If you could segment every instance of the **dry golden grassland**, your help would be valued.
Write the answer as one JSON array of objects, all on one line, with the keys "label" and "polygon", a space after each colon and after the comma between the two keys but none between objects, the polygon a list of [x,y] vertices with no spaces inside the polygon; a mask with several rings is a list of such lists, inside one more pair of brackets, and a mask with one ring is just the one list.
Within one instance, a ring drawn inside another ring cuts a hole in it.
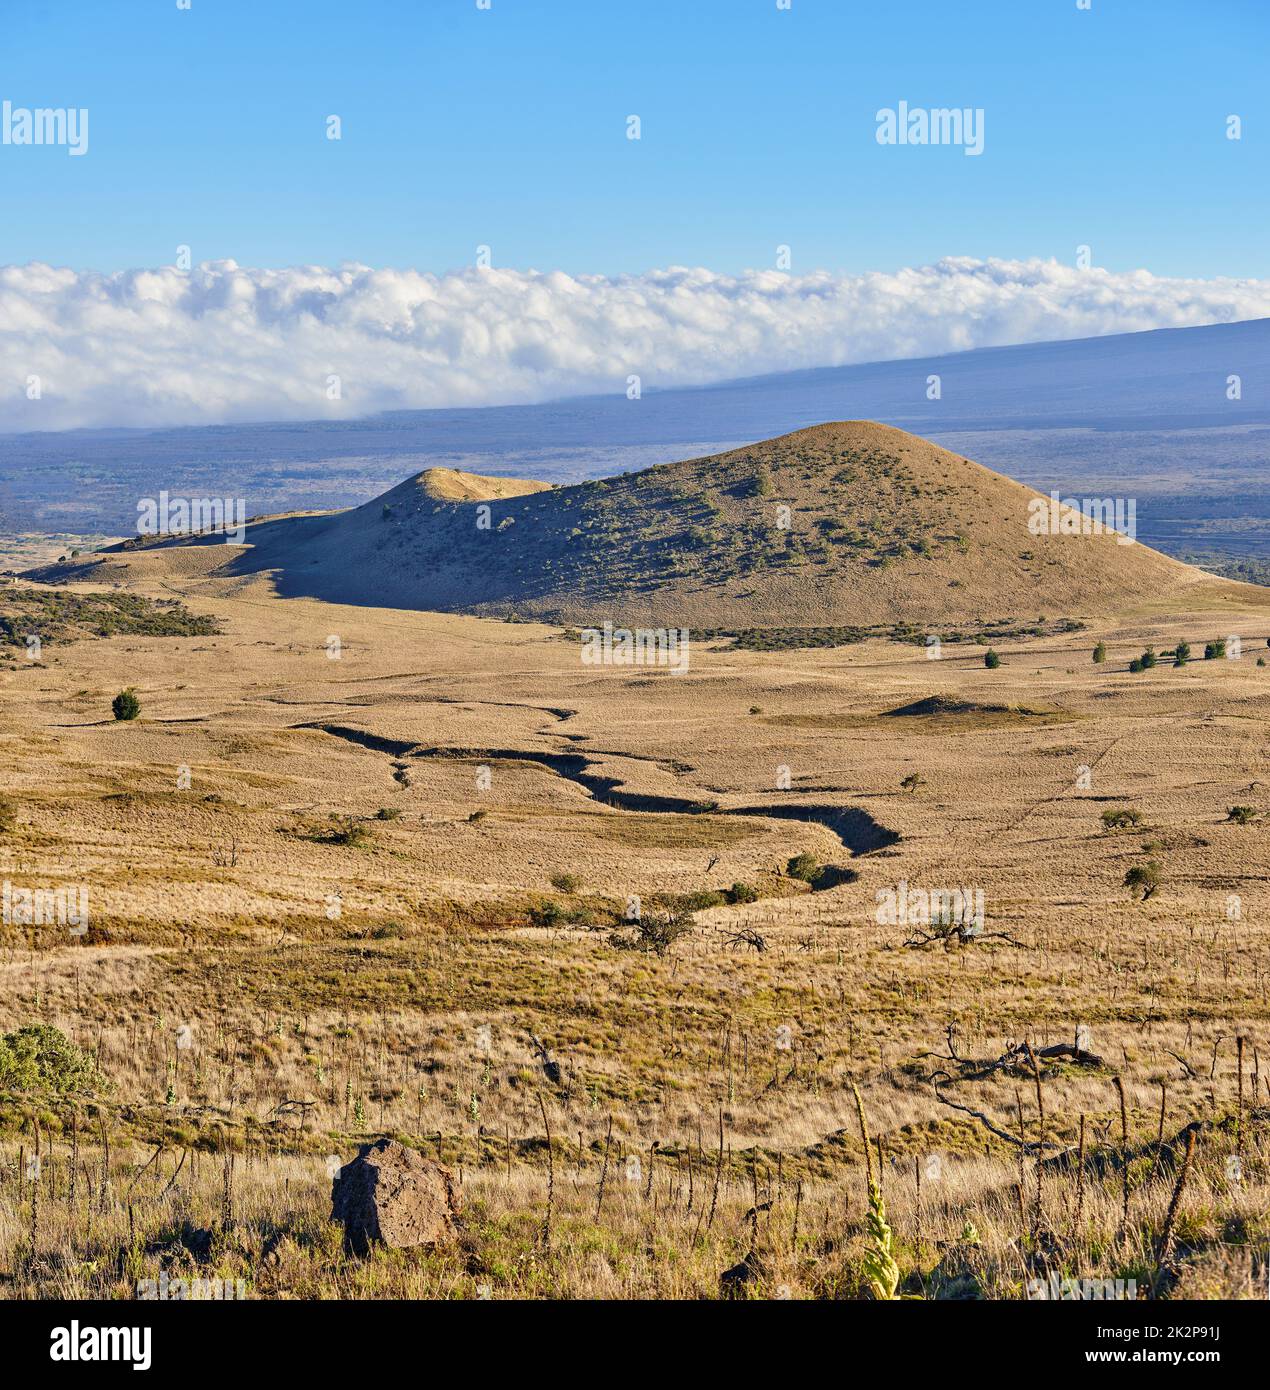
[{"label": "dry golden grassland", "polygon": [[[7,1296],[131,1297],[146,1278],[225,1278],[256,1298],[874,1296],[1025,1298],[1051,1278],[1133,1279],[1139,1296],[1262,1297],[1270,1232],[1270,987],[1266,733],[1270,613],[1218,599],[1185,615],[1141,610],[1072,635],[1001,643],[1002,666],[986,670],[981,646],[945,644],[941,660],[898,642],[764,653],[698,645],[687,672],[587,667],[555,628],[274,598],[263,582],[204,580],[196,567],[147,590],[217,619],[218,636],[84,639],[0,671],[0,876],[15,886],[88,890],[89,931],[7,924],[0,949],[0,1033],[49,1024],[84,1052],[96,1071],[67,1088],[15,1085],[0,1095],[0,1290]],[[427,1253],[346,1257],[329,1217],[330,1167],[382,1133],[440,1155],[462,1178],[465,1223],[456,1244]],[[983,933],[917,944],[930,931],[876,920],[878,894],[899,887],[982,890]],[[1243,657],[1127,672],[1131,655],[1241,633]],[[623,796],[666,798],[671,810],[623,810],[551,765],[511,756],[582,757]],[[640,949],[623,917],[635,895],[646,916],[692,920],[665,952]],[[786,872],[800,853],[840,871],[822,892]],[[871,1209],[853,1084],[859,1086],[880,1198]],[[1124,885],[1128,871],[1154,862],[1163,880],[1145,901]],[[843,832],[766,807],[847,810]],[[123,686],[137,689],[141,718],[116,723],[109,702]],[[1138,823],[1106,829],[1103,811],[1138,810]],[[532,1038],[560,1065],[552,1082]],[[1040,1055],[1079,1042],[1081,1056]]]}]

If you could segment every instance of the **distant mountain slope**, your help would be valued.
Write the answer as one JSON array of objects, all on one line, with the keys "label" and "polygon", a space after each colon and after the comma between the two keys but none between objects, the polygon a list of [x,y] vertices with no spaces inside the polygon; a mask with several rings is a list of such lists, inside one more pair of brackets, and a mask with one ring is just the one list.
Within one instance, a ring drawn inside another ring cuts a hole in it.
[{"label": "distant mountain slope", "polygon": [[[906,428],[1036,486],[1138,496],[1140,534],[1154,545],[1223,544],[1270,553],[1270,505],[1264,501],[1270,438],[1270,319],[1257,321],[987,349],[930,357],[793,372],[699,388],[655,390],[647,373],[642,400],[627,400],[624,385],[613,394],[530,406],[399,412],[368,419],[154,431],[87,431],[13,436],[0,440],[0,529],[133,534],[139,496],[244,497],[249,514],[356,506],[407,475],[435,465],[568,483],[737,447],[831,419],[866,417]],[[928,377],[940,378],[939,399],[928,399]],[[1230,376],[1241,378],[1238,399],[1227,398]]]},{"label": "distant mountain slope", "polygon": [[[790,411],[834,409],[837,415],[859,412],[929,434],[934,431],[1091,428],[1104,430],[1210,428],[1270,422],[1270,318],[1235,323],[978,349],[936,356],[780,373],[667,395],[723,396],[742,409],[741,419],[769,418],[773,408]],[[1238,398],[1229,398],[1227,380],[1232,374],[1240,377]],[[929,400],[927,381],[939,377],[939,398]]]},{"label": "distant mountain slope", "polygon": [[1037,535],[1028,530],[1032,490],[902,431],[868,421],[817,426],[743,449],[580,485],[496,498],[500,481],[430,471],[349,512],[266,520],[249,526],[246,549],[214,546],[195,560],[190,543],[131,552],[145,565],[238,578],[267,571],[282,594],[358,604],[537,618],[574,624],[619,623],[700,628],[867,626],[910,622],[951,626],[985,621],[1091,616],[1214,581],[1141,545],[1123,544],[1114,535]]}]

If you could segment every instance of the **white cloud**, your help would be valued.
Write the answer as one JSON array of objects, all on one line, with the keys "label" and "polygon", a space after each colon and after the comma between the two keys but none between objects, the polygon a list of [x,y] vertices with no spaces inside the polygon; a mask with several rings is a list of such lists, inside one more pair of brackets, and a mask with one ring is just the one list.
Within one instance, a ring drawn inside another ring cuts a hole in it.
[{"label": "white cloud", "polygon": [[[521,403],[592,392],[624,392],[628,374],[639,374],[645,390],[799,368],[914,356],[985,346],[1270,317],[1270,280],[1171,280],[1140,271],[1077,270],[1054,262],[953,259],[922,268],[852,276],[751,271],[733,276],[682,267],[614,277],[472,269],[440,275],[351,265],[251,271],[228,261],[205,264],[187,275],[170,268],[99,274],[33,264],[0,268],[0,430],[353,417],[383,409]],[[341,378],[341,399],[326,398],[331,375]],[[28,379],[40,377],[41,400],[28,400]]]}]

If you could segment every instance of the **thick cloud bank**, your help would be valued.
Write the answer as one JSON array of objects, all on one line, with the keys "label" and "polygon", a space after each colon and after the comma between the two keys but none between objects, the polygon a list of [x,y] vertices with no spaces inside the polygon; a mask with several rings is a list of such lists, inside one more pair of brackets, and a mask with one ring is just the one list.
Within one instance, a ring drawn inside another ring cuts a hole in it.
[{"label": "thick cloud bank", "polygon": [[626,391],[628,376],[639,375],[644,389],[712,382],[740,376],[1007,344],[1270,317],[1270,281],[1164,279],[1142,271],[1078,270],[1053,262],[956,259],[921,268],[854,276],[753,271],[731,276],[682,267],[614,278],[476,268],[442,275],[352,266],[254,270],[216,261],[184,274],[172,268],[103,274],[31,265],[0,268],[0,430],[353,417],[384,409],[522,403],[581,393]]}]

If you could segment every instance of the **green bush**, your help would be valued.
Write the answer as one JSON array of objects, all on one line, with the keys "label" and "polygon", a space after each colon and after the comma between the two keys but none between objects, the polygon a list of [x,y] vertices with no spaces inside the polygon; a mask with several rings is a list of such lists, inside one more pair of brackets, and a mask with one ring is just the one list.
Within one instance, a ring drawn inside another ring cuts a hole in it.
[{"label": "green bush", "polygon": [[92,1057],[75,1045],[59,1030],[49,1025],[33,1025],[0,1036],[0,1091],[50,1091],[62,1094],[91,1089],[98,1078]]},{"label": "green bush", "polygon": [[789,877],[799,879],[810,884],[814,883],[823,872],[823,865],[810,853],[804,852],[789,860],[787,866],[787,873]]},{"label": "green bush", "polygon": [[749,884],[737,881],[727,891],[727,901],[732,904],[741,904],[752,903],[758,900],[759,894],[756,888]]},{"label": "green bush", "polygon": [[120,721],[134,720],[139,716],[141,708],[140,703],[133,688],[127,688],[116,695],[112,701],[112,710],[115,720]]},{"label": "green bush", "polygon": [[984,664],[987,669],[997,669],[1001,664],[1001,659],[998,653],[990,647],[984,656]]},{"label": "green bush", "polygon": [[688,893],[678,894],[657,894],[652,900],[655,905],[678,915],[688,914],[724,905],[728,900],[725,893],[710,889],[700,889]]},{"label": "green bush", "polygon": [[1241,825],[1247,825],[1255,819],[1257,813],[1254,807],[1246,805],[1236,805],[1228,808],[1227,819]]},{"label": "green bush", "polygon": [[1140,810],[1131,808],[1112,808],[1104,810],[1101,814],[1102,823],[1105,829],[1132,829],[1140,827],[1143,821],[1143,816]]},{"label": "green bush", "polygon": [[537,927],[555,928],[569,925],[590,928],[606,922],[612,923],[616,918],[611,904],[596,911],[582,901],[564,902],[554,899],[539,899],[528,906],[527,911],[530,923]]},{"label": "green bush", "polygon": [[531,906],[529,910],[530,921],[534,926],[548,928],[552,928],[565,923],[568,919],[564,909],[560,904],[554,901],[549,901],[543,904]]},{"label": "green bush", "polygon": [[1204,659],[1209,660],[1224,658],[1226,655],[1226,639],[1216,639],[1205,644]]},{"label": "green bush", "polygon": [[1107,654],[1105,642],[1099,641],[1093,651],[1092,659],[1095,664],[1100,664],[1105,662]]},{"label": "green bush", "polygon": [[567,873],[558,873],[551,876],[550,881],[553,887],[562,892],[573,894],[577,893],[582,883],[578,876]]}]

